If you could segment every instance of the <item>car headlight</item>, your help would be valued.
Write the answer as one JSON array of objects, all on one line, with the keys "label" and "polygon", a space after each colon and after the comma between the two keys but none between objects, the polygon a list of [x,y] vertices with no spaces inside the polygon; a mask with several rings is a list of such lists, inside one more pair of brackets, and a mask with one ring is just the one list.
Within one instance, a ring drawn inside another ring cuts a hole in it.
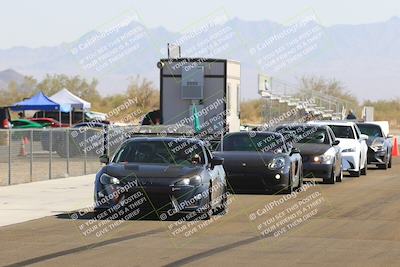
[{"label": "car headlight", "polygon": [[187,186],[191,185],[193,186],[200,185],[201,181],[201,177],[199,175],[195,175],[195,176],[188,178],[183,178],[183,179],[179,181],[174,184],[176,186]]},{"label": "car headlight", "polygon": [[382,150],[384,146],[384,141],[382,140],[376,139],[372,142],[371,147],[372,149],[376,151],[377,150]]},{"label": "car headlight", "polygon": [[274,170],[280,169],[284,167],[286,163],[286,161],[284,157],[279,157],[272,159],[268,165],[268,168]]},{"label": "car headlight", "polygon": [[313,162],[318,163],[323,163],[327,164],[331,163],[331,162],[334,157],[334,156],[327,154],[325,154],[320,156],[316,156],[313,158]]},{"label": "car headlight", "polygon": [[100,178],[100,182],[105,185],[109,185],[110,184],[114,185],[118,185],[120,184],[120,180],[118,178],[114,177],[111,176],[105,173],[103,174],[102,174]]},{"label": "car headlight", "polygon": [[342,151],[343,153],[350,152],[356,152],[356,147],[352,147],[352,148],[343,149]]}]

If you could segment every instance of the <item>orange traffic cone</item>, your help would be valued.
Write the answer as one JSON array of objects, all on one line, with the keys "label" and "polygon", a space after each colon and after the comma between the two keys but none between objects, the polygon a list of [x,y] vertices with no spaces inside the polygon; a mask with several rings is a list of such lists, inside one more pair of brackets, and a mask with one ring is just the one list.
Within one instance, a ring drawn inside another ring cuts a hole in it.
[{"label": "orange traffic cone", "polygon": [[396,137],[395,135],[394,140],[392,154],[393,157],[398,157],[399,155],[398,139],[397,135]]},{"label": "orange traffic cone", "polygon": [[25,143],[24,138],[22,138],[21,143],[20,151],[18,156],[27,156],[27,153],[25,149]]}]

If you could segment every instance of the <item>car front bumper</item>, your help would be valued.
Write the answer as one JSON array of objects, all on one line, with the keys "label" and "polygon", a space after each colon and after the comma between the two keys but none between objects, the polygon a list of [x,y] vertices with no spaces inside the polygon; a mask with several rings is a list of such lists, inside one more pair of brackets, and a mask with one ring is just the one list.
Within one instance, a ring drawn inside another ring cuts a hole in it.
[{"label": "car front bumper", "polygon": [[387,152],[385,149],[376,151],[372,149],[369,146],[368,151],[368,164],[385,164],[387,161]]},{"label": "car front bumper", "polygon": [[360,162],[359,155],[354,152],[344,152],[346,153],[342,153],[342,169],[345,171],[359,171],[359,166]]},{"label": "car front bumper", "polygon": [[290,175],[288,170],[283,169],[281,170],[265,170],[258,172],[234,173],[227,172],[227,178],[228,188],[234,191],[249,191],[247,190],[256,191],[279,191],[287,189],[290,184]]},{"label": "car front bumper", "polygon": [[304,162],[303,165],[304,178],[321,178],[326,179],[330,178],[332,172],[333,166],[332,164],[314,163],[308,162]]},{"label": "car front bumper", "polygon": [[95,210],[103,210],[119,208],[138,208],[143,211],[158,212],[166,211],[172,214],[174,213],[198,211],[202,209],[206,209],[209,203],[208,184],[202,184],[197,186],[133,186],[123,192],[120,192],[121,187],[113,185],[102,185],[102,189],[95,192]]}]

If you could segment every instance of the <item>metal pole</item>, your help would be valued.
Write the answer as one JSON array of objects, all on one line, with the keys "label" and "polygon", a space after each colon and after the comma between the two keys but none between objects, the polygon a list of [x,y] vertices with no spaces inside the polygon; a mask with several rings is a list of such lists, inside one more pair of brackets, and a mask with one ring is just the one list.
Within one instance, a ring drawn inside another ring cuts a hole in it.
[{"label": "metal pole", "polygon": [[11,183],[11,145],[12,137],[11,139],[12,132],[13,131],[9,130],[8,141],[9,145],[8,158],[8,185],[12,184]]},{"label": "metal pole", "polygon": [[87,138],[87,129],[85,129],[84,132],[84,175],[86,175],[87,169],[86,170],[87,166],[87,144],[86,146]]},{"label": "metal pole", "polygon": [[70,152],[69,147],[70,149],[69,144],[69,129],[66,129],[66,141],[65,139],[66,145],[66,156],[67,160],[66,165],[67,163],[66,169],[67,167],[67,173],[69,177],[70,174],[69,166],[70,160]]},{"label": "metal pole", "polygon": [[50,127],[49,129],[49,180],[52,179],[52,144],[53,146],[52,141],[53,137],[52,135],[52,131]]},{"label": "metal pole", "polygon": [[34,137],[33,133],[33,129],[31,129],[30,132],[30,182],[32,182],[33,174],[33,135]]}]

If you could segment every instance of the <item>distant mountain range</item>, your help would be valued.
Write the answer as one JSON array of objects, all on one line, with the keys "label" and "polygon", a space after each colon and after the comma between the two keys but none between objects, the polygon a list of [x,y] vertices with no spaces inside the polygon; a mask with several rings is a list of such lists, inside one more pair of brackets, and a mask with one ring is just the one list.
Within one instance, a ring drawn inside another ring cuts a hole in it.
[{"label": "distant mountain range", "polygon": [[0,71],[0,88],[5,88],[10,82],[14,81],[18,84],[22,83],[24,79],[24,75],[21,74],[12,69],[5,69],[7,70]]},{"label": "distant mountain range", "polygon": [[0,73],[0,88],[13,79],[22,79],[12,69],[24,74],[34,76],[39,79],[47,73],[63,73],[72,75],[79,74],[86,77],[96,77],[100,82],[100,91],[106,94],[125,90],[130,76],[139,75],[153,81],[158,87],[159,73],[156,64],[160,57],[166,57],[166,44],[173,42],[182,44],[182,56],[206,56],[214,58],[227,58],[240,61],[242,65],[242,98],[257,98],[257,73],[264,73],[289,83],[294,83],[304,75],[314,75],[342,81],[346,88],[360,99],[378,99],[400,97],[400,17],[394,17],[387,21],[360,25],[338,25],[326,27],[310,22],[303,28],[298,25],[283,25],[268,21],[245,21],[235,18],[208,28],[194,28],[185,33],[171,32],[161,27],[149,29],[134,21],[116,29],[103,32],[95,31],[87,33],[74,43],[62,43],[58,46],[37,48],[19,47],[0,50],[0,69],[7,69]]}]

